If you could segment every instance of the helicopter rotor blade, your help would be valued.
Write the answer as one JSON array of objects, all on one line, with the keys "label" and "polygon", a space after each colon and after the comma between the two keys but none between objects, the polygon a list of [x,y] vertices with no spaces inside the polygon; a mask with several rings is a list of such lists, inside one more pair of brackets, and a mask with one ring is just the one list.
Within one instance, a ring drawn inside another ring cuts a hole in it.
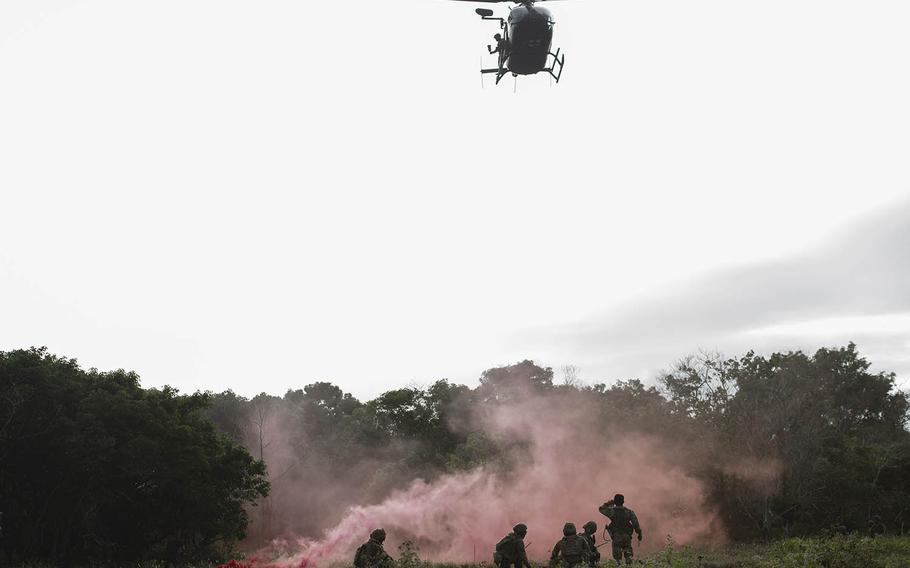
[{"label": "helicopter rotor blade", "polygon": [[566,1],[564,0],[449,0],[452,1],[468,2],[481,3],[501,3],[528,4],[534,4],[538,2],[555,1]]}]

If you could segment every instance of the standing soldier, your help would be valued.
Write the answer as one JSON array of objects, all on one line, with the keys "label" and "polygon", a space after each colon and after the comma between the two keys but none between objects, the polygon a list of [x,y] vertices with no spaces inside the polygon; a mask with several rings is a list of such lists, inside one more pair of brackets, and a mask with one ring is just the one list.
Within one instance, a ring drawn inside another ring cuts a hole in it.
[{"label": "standing soldier", "polygon": [[612,540],[612,555],[618,567],[624,557],[626,564],[631,564],[633,558],[632,537],[633,530],[637,535],[638,542],[642,541],[642,532],[636,515],[632,510],[624,507],[624,496],[617,493],[613,499],[605,503],[599,508],[600,512],[611,520],[611,524],[607,528]]},{"label": "standing soldier", "polygon": [[593,521],[589,521],[583,525],[584,532],[581,535],[587,543],[589,548],[590,554],[588,561],[589,564],[592,568],[596,566],[601,557],[600,553],[596,545],[596,538],[597,524]]},{"label": "standing soldier", "polygon": [[380,527],[371,532],[369,541],[360,546],[356,552],[353,565],[357,568],[391,568],[393,561],[391,557],[384,551],[383,544],[386,537],[385,531]]},{"label": "standing soldier", "polygon": [[513,527],[513,532],[509,534],[499,541],[496,546],[493,558],[494,564],[500,568],[532,568],[527,557],[523,540],[527,533],[528,528],[524,523],[519,523]]},{"label": "standing soldier", "polygon": [[578,535],[575,525],[570,522],[565,524],[563,529],[564,537],[554,545],[550,560],[550,567],[554,568],[560,560],[563,568],[569,568],[578,567],[582,564],[587,564],[591,555],[586,539]]}]

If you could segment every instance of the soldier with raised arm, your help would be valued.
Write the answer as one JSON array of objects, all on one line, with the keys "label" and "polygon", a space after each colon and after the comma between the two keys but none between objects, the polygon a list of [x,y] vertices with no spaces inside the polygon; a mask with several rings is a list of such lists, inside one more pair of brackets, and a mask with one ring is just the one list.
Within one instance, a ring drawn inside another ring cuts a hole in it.
[{"label": "soldier with raised arm", "polygon": [[506,55],[510,49],[510,46],[508,41],[504,39],[501,35],[497,33],[493,36],[497,44],[496,49],[492,49],[491,46],[488,46],[488,51],[492,54],[500,53]]},{"label": "soldier with raised arm", "polygon": [[599,509],[602,514],[609,518],[611,522],[607,529],[611,536],[613,557],[617,565],[624,559],[627,564],[631,564],[634,554],[632,546],[632,532],[637,533],[637,538],[640,543],[642,539],[642,532],[637,517],[633,511],[624,506],[624,495],[616,494],[613,499],[603,504]]}]

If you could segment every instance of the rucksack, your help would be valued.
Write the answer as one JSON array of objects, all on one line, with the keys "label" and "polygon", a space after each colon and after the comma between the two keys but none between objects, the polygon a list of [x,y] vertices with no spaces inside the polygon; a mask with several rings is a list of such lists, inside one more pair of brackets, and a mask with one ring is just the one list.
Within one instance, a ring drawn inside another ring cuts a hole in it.
[{"label": "rucksack", "polygon": [[575,535],[563,537],[562,548],[562,555],[566,558],[577,559],[583,557],[585,550],[585,543],[582,537]]},{"label": "rucksack", "polygon": [[500,540],[496,545],[494,555],[494,563],[498,565],[504,561],[510,561],[514,560],[515,552],[514,539],[512,535],[510,534]]},{"label": "rucksack", "polygon": [[631,511],[624,507],[616,507],[614,511],[614,515],[609,528],[609,533],[611,534],[632,535],[633,529]]},{"label": "rucksack", "polygon": [[367,544],[365,543],[358,547],[355,554],[354,563],[353,563],[356,568],[364,568],[365,565],[363,557],[364,550]]}]

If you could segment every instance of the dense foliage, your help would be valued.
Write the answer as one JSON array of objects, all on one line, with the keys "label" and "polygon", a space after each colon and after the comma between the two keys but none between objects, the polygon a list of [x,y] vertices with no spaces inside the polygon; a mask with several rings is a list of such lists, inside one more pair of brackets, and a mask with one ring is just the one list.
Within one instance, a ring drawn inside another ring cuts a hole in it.
[{"label": "dense foliage", "polygon": [[[134,373],[85,371],[72,360],[54,356],[40,348],[0,353],[0,560],[43,559],[64,563],[88,560],[199,559],[216,557],[219,549],[243,538],[251,513],[253,542],[281,534],[316,535],[325,519],[339,516],[348,505],[375,502],[418,477],[428,480],[481,465],[508,471],[522,449],[490,436],[470,418],[480,410],[498,408],[522,397],[576,397],[601,415],[605,431],[659,436],[710,490],[710,503],[719,510],[730,535],[737,540],[814,535],[827,531],[864,533],[877,515],[889,533],[903,533],[910,513],[910,440],[907,395],[896,389],[894,375],[872,372],[853,344],[843,348],[726,358],[704,353],[677,362],[652,388],[635,379],[591,386],[580,383],[569,367],[558,380],[552,370],[529,361],[487,370],[475,389],[445,381],[391,390],[365,403],[327,382],[314,383],[280,397],[264,394],[248,399],[232,393],[180,395],[172,389],[142,389]],[[780,566],[790,566],[799,554],[816,554],[816,541],[792,540],[777,551]],[[870,547],[868,541],[834,541],[829,546]]]},{"label": "dense foliage", "polygon": [[174,389],[142,390],[135,374],[122,371],[106,373],[81,369],[74,360],[54,356],[41,349],[0,352],[0,511],[2,515],[0,561],[21,558],[43,558],[66,564],[97,558],[111,560],[208,558],[220,547],[243,538],[248,521],[246,505],[268,494],[264,463],[253,459],[247,450],[216,430],[203,411],[211,403],[209,394],[179,395]]},{"label": "dense foliage", "polygon": [[876,514],[893,530],[903,531],[910,513],[910,436],[907,431],[908,401],[906,394],[896,390],[893,374],[869,374],[869,363],[858,355],[854,345],[839,349],[819,349],[812,357],[799,352],[762,357],[750,353],[739,359],[695,358],[683,362],[662,380],[674,412],[687,418],[692,432],[709,432],[714,442],[714,455],[741,455],[743,466],[754,470],[762,464],[778,464],[760,483],[743,484],[736,470],[708,470],[718,499],[722,500],[728,527],[734,536],[810,534],[831,528],[862,531]]},{"label": "dense foliage", "polygon": [[[507,469],[514,450],[472,425],[469,411],[525,396],[576,396],[601,408],[603,431],[655,435],[680,454],[679,460],[711,490],[710,503],[718,508],[731,537],[742,540],[812,534],[825,530],[867,531],[869,520],[878,514],[889,531],[902,532],[910,514],[910,435],[907,430],[908,402],[906,394],[896,389],[893,374],[869,372],[869,365],[852,344],[842,349],[821,349],[811,356],[801,352],[776,353],[766,357],[750,353],[732,360],[704,353],[681,360],[660,378],[659,387],[647,387],[638,380],[586,386],[576,380],[573,368],[566,369],[562,380],[554,379],[554,371],[528,361],[483,372],[478,388],[471,389],[441,380],[425,388],[414,386],[388,391],[371,401],[361,402],[330,383],[315,383],[280,397],[262,394],[249,401],[230,392],[216,395],[210,413],[218,425],[271,464],[276,500],[300,499],[299,490],[284,492],[284,488],[317,487],[327,478],[346,488],[344,496],[310,490],[289,510],[316,511],[331,517],[348,505],[375,501],[418,477],[426,479],[484,464]],[[290,534],[319,534],[313,515],[283,516],[283,510],[266,503],[258,512],[253,531],[264,539],[284,529]]]}]

